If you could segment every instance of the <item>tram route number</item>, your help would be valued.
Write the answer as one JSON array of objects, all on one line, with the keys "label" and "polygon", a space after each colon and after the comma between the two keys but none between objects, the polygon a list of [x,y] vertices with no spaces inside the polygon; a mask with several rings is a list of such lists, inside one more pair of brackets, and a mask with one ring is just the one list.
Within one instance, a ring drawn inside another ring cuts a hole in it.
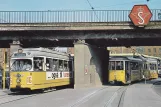
[{"label": "tram route number", "polygon": [[52,76],[50,76],[54,79],[58,78],[58,73],[52,73]]}]

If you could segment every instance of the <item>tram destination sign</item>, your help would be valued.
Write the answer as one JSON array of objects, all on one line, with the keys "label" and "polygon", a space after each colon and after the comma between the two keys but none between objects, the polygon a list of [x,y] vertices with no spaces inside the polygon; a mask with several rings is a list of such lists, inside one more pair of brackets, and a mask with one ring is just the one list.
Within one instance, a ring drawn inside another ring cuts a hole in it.
[{"label": "tram destination sign", "polygon": [[21,57],[26,56],[26,53],[15,53],[14,56],[17,57]]},{"label": "tram destination sign", "polygon": [[131,11],[129,15],[129,17],[135,26],[139,27],[143,27],[147,25],[149,22],[152,16],[152,14],[150,10],[147,5],[134,5],[134,6]]}]

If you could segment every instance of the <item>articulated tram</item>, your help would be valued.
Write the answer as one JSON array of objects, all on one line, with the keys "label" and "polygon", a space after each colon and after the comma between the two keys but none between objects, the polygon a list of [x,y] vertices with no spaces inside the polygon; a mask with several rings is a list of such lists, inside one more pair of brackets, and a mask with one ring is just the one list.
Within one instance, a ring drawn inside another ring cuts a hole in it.
[{"label": "articulated tram", "polygon": [[72,85],[74,84],[73,79],[73,60],[68,54],[55,51],[43,48],[31,48],[27,49],[19,49],[16,53],[15,51],[11,57],[11,59],[10,66],[11,64],[10,81],[10,90],[12,91],[31,90],[44,89],[48,88],[61,86],[66,85]]},{"label": "articulated tram", "polygon": [[120,83],[127,84],[133,82],[133,81],[137,81],[142,79],[142,60],[133,58],[129,58],[124,56],[120,56],[116,57],[110,57],[109,64],[109,82],[113,84],[116,83]]},{"label": "articulated tram", "polygon": [[155,79],[158,78],[158,77],[161,73],[160,72],[160,68],[161,58],[152,56],[144,55],[142,56],[147,59],[149,63],[150,67],[150,77],[151,79]]},{"label": "articulated tram", "polygon": [[[130,83],[127,81],[134,82],[132,81],[137,81],[143,79],[154,79],[158,78],[158,60],[155,58],[150,57],[146,55],[145,56],[143,55],[137,54],[135,55],[131,53],[127,54],[111,54],[110,57],[111,57],[109,63],[109,82],[118,82],[118,81],[124,84]],[[122,66],[122,68],[120,69],[118,69],[118,66]],[[131,64],[126,64],[129,63]]]}]

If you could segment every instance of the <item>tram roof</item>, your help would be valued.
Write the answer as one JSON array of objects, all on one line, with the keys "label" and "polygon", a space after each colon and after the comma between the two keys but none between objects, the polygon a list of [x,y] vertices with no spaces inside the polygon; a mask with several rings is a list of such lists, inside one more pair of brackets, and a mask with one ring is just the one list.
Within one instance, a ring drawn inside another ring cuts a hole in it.
[{"label": "tram roof", "polygon": [[110,54],[110,56],[113,56],[117,57],[115,56],[124,57],[122,56],[126,57],[130,58],[128,59],[134,60],[138,59],[144,61],[146,61],[146,58],[142,57],[142,55],[137,53],[133,54],[134,53],[124,53],[126,54],[122,53],[124,54],[121,53],[119,54]]},{"label": "tram roof", "polygon": [[133,61],[140,61],[141,62],[143,60],[136,58],[135,58],[124,56],[112,56],[111,55],[110,60],[120,60]]},{"label": "tram roof", "polygon": [[110,54],[110,56],[132,56],[136,55],[137,56],[141,56],[141,55],[137,53],[133,54],[134,53],[117,53],[115,54]]},{"label": "tram roof", "polygon": [[161,58],[159,57],[152,56],[146,55],[142,55],[146,58],[149,58],[161,60]]},{"label": "tram roof", "polygon": [[65,53],[53,50],[47,48],[43,48],[39,47],[41,48],[24,48],[21,50],[26,51],[32,52],[30,51],[37,52],[43,52],[56,54],[67,55],[69,54]]},{"label": "tram roof", "polygon": [[143,61],[152,61],[156,60],[156,59],[161,61],[161,58],[159,57],[151,56],[143,54],[135,53],[136,54],[130,53],[118,53],[116,54],[110,54],[110,56],[125,56],[129,58],[134,58],[141,59]]},{"label": "tram roof", "polygon": [[114,56],[110,57],[110,60],[130,60],[126,57],[122,56],[123,57],[119,56]]}]

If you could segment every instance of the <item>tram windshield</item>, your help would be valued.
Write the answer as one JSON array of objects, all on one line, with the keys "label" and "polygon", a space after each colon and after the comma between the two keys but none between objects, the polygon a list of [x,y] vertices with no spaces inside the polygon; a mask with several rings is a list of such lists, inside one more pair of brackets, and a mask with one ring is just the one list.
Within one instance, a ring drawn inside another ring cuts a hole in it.
[{"label": "tram windshield", "polygon": [[30,59],[12,59],[12,63],[13,62],[11,66],[11,71],[30,71],[32,68],[32,60]]},{"label": "tram windshield", "polygon": [[123,70],[124,69],[123,65],[123,61],[110,61],[109,64],[109,70]]}]

